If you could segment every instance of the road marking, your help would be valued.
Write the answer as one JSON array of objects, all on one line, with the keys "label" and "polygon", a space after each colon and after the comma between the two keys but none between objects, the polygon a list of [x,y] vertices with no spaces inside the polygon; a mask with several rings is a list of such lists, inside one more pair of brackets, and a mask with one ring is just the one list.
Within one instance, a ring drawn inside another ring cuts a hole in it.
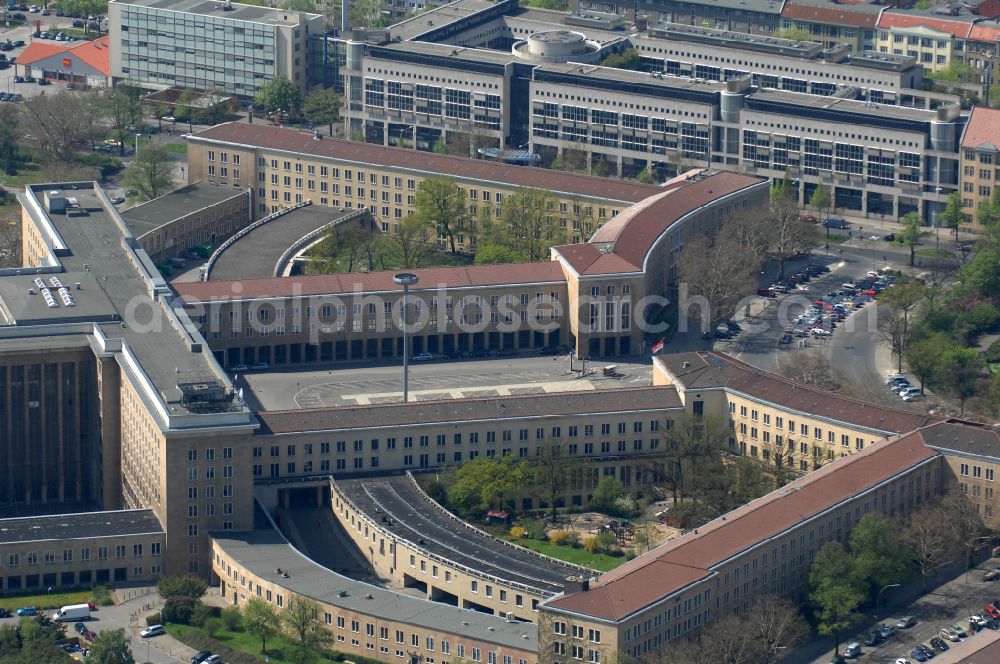
[{"label": "road marking", "polygon": [[[480,386],[460,388],[453,388],[445,392],[435,389],[411,391],[410,395],[414,400],[453,399],[469,398],[483,396],[485,392],[490,396],[508,396],[529,393],[545,393],[594,391],[598,388],[589,381],[572,380],[574,381],[557,381],[538,383],[511,384],[502,386]],[[402,392],[395,392],[351,394],[342,395],[340,399],[354,401],[356,405],[369,405],[373,403],[385,403],[394,398],[402,397]]]}]

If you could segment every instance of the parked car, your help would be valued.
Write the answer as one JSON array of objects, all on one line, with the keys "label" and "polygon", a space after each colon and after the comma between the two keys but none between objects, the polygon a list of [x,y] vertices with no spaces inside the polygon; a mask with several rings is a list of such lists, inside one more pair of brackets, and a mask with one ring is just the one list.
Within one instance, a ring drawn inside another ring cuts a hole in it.
[{"label": "parked car", "polygon": [[787,334],[785,334],[778,338],[777,343],[782,345],[791,344],[793,340],[793,337]]},{"label": "parked car", "polygon": [[897,623],[897,629],[907,629],[917,624],[915,617],[911,616],[903,616]]},{"label": "parked car", "polygon": [[44,78],[39,78],[37,82],[39,86],[46,86],[50,85],[50,81]]},{"label": "parked car", "polygon": [[896,237],[895,233],[890,233],[883,236],[883,240],[888,241],[886,242],[891,242],[895,241]]},{"label": "parked car", "polygon": [[155,624],[147,627],[140,632],[140,636],[143,638],[149,638],[165,634],[165,630],[163,626],[159,624]]},{"label": "parked car", "polygon": [[949,627],[943,627],[939,633],[939,637],[947,641],[956,642],[961,640],[957,632],[953,629]]},{"label": "parked car", "polygon": [[77,633],[82,635],[87,631],[87,627],[82,622],[78,622],[74,624],[74,629]]},{"label": "parked car", "polygon": [[112,203],[116,205],[125,203],[126,199],[122,196],[116,196],[111,199]]},{"label": "parked car", "polygon": [[967,638],[968,634],[965,630],[959,623],[954,623],[951,628],[957,633],[960,638]]},{"label": "parked car", "polygon": [[916,647],[911,650],[910,656],[918,662],[927,662],[929,658],[927,656],[922,649]]},{"label": "parked car", "polygon": [[882,642],[882,638],[876,630],[869,632],[864,641],[864,645],[871,647],[876,646]]},{"label": "parked car", "polygon": [[429,361],[433,359],[433,354],[426,352],[422,352],[411,357],[411,361]]},{"label": "parked car", "polygon": [[31,605],[18,608],[16,612],[17,616],[32,616],[36,615],[38,611],[36,606]]},{"label": "parked car", "polygon": [[270,368],[268,362],[263,361],[259,361],[251,366],[251,370],[256,371],[266,371]]},{"label": "parked car", "polygon": [[942,652],[946,651],[950,648],[947,643],[939,637],[935,637],[931,638],[929,642],[932,647],[938,652]]},{"label": "parked car", "polygon": [[14,76],[14,83],[24,83],[25,81],[24,77],[20,76]]},{"label": "parked car", "polygon": [[86,26],[85,25],[84,21],[80,20],[75,20],[71,23],[74,28],[83,28]]},{"label": "parked car", "polygon": [[190,664],[200,664],[210,657],[211,657],[213,653],[207,650],[202,650],[197,653],[190,658]]},{"label": "parked car", "polygon": [[896,631],[896,627],[893,625],[886,623],[879,626],[879,632],[880,636],[884,639],[888,639],[894,635]]},{"label": "parked car", "polygon": [[243,363],[239,363],[233,366],[229,369],[234,372],[245,372],[249,369],[247,365]]},{"label": "parked car", "polygon": [[828,228],[837,229],[843,229],[847,228],[848,224],[845,219],[830,217],[825,221],[823,225]]},{"label": "parked car", "polygon": [[161,120],[167,122],[176,122],[177,120],[175,116],[171,115],[166,115],[161,117]]},{"label": "parked car", "polygon": [[221,656],[217,654],[214,654],[209,656],[206,660],[204,660],[203,664],[224,664]]},{"label": "parked car", "polygon": [[845,648],[844,655],[845,657],[854,658],[860,657],[862,655],[862,651],[860,643],[856,642],[852,642]]},{"label": "parked car", "polygon": [[12,614],[8,609],[0,607],[0,618],[8,618],[12,616]]}]

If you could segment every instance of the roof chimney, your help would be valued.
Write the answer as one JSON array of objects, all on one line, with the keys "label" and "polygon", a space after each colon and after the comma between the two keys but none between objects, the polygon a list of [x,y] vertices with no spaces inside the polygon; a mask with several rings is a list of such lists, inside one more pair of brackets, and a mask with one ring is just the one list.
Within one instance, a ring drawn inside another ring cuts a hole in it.
[{"label": "roof chimney", "polygon": [[565,578],[564,589],[565,594],[572,594],[589,591],[589,579],[582,577],[573,576]]}]

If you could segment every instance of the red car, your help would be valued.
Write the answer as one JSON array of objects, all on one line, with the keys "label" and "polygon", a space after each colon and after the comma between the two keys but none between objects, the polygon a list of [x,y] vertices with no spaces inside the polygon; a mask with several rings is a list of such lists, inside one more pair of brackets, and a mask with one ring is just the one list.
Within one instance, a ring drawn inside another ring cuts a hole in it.
[{"label": "red car", "polygon": [[987,604],[984,608],[984,612],[991,618],[1000,619],[1000,611],[992,604]]},{"label": "red car", "polygon": [[98,607],[94,602],[90,601],[86,601],[85,603],[86,603],[91,611],[97,611]]}]

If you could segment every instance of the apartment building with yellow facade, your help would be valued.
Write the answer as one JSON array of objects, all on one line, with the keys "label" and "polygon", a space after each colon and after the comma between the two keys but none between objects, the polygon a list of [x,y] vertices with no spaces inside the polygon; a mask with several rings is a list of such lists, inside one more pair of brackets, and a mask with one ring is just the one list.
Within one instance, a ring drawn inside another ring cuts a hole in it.
[{"label": "apartment building with yellow facade", "polygon": [[559,201],[559,210],[554,212],[571,242],[586,241],[594,230],[623,209],[660,191],[657,186],[541,169],[342,140],[266,124],[225,123],[188,136],[188,181],[204,180],[255,191],[255,219],[310,199],[314,204],[349,209],[368,209],[385,233],[414,211],[416,192],[422,179],[436,175],[453,177],[467,195],[467,218],[460,221],[455,231],[456,247],[461,251],[472,251],[476,248],[477,222],[484,214],[499,220],[504,198],[525,187],[550,190]]},{"label": "apartment building with yellow facade", "polygon": [[961,151],[961,173],[962,209],[968,223],[973,224],[978,223],[977,212],[982,204],[990,201],[994,190],[1000,180],[1000,110],[980,106],[973,109],[962,135],[960,147]]}]

